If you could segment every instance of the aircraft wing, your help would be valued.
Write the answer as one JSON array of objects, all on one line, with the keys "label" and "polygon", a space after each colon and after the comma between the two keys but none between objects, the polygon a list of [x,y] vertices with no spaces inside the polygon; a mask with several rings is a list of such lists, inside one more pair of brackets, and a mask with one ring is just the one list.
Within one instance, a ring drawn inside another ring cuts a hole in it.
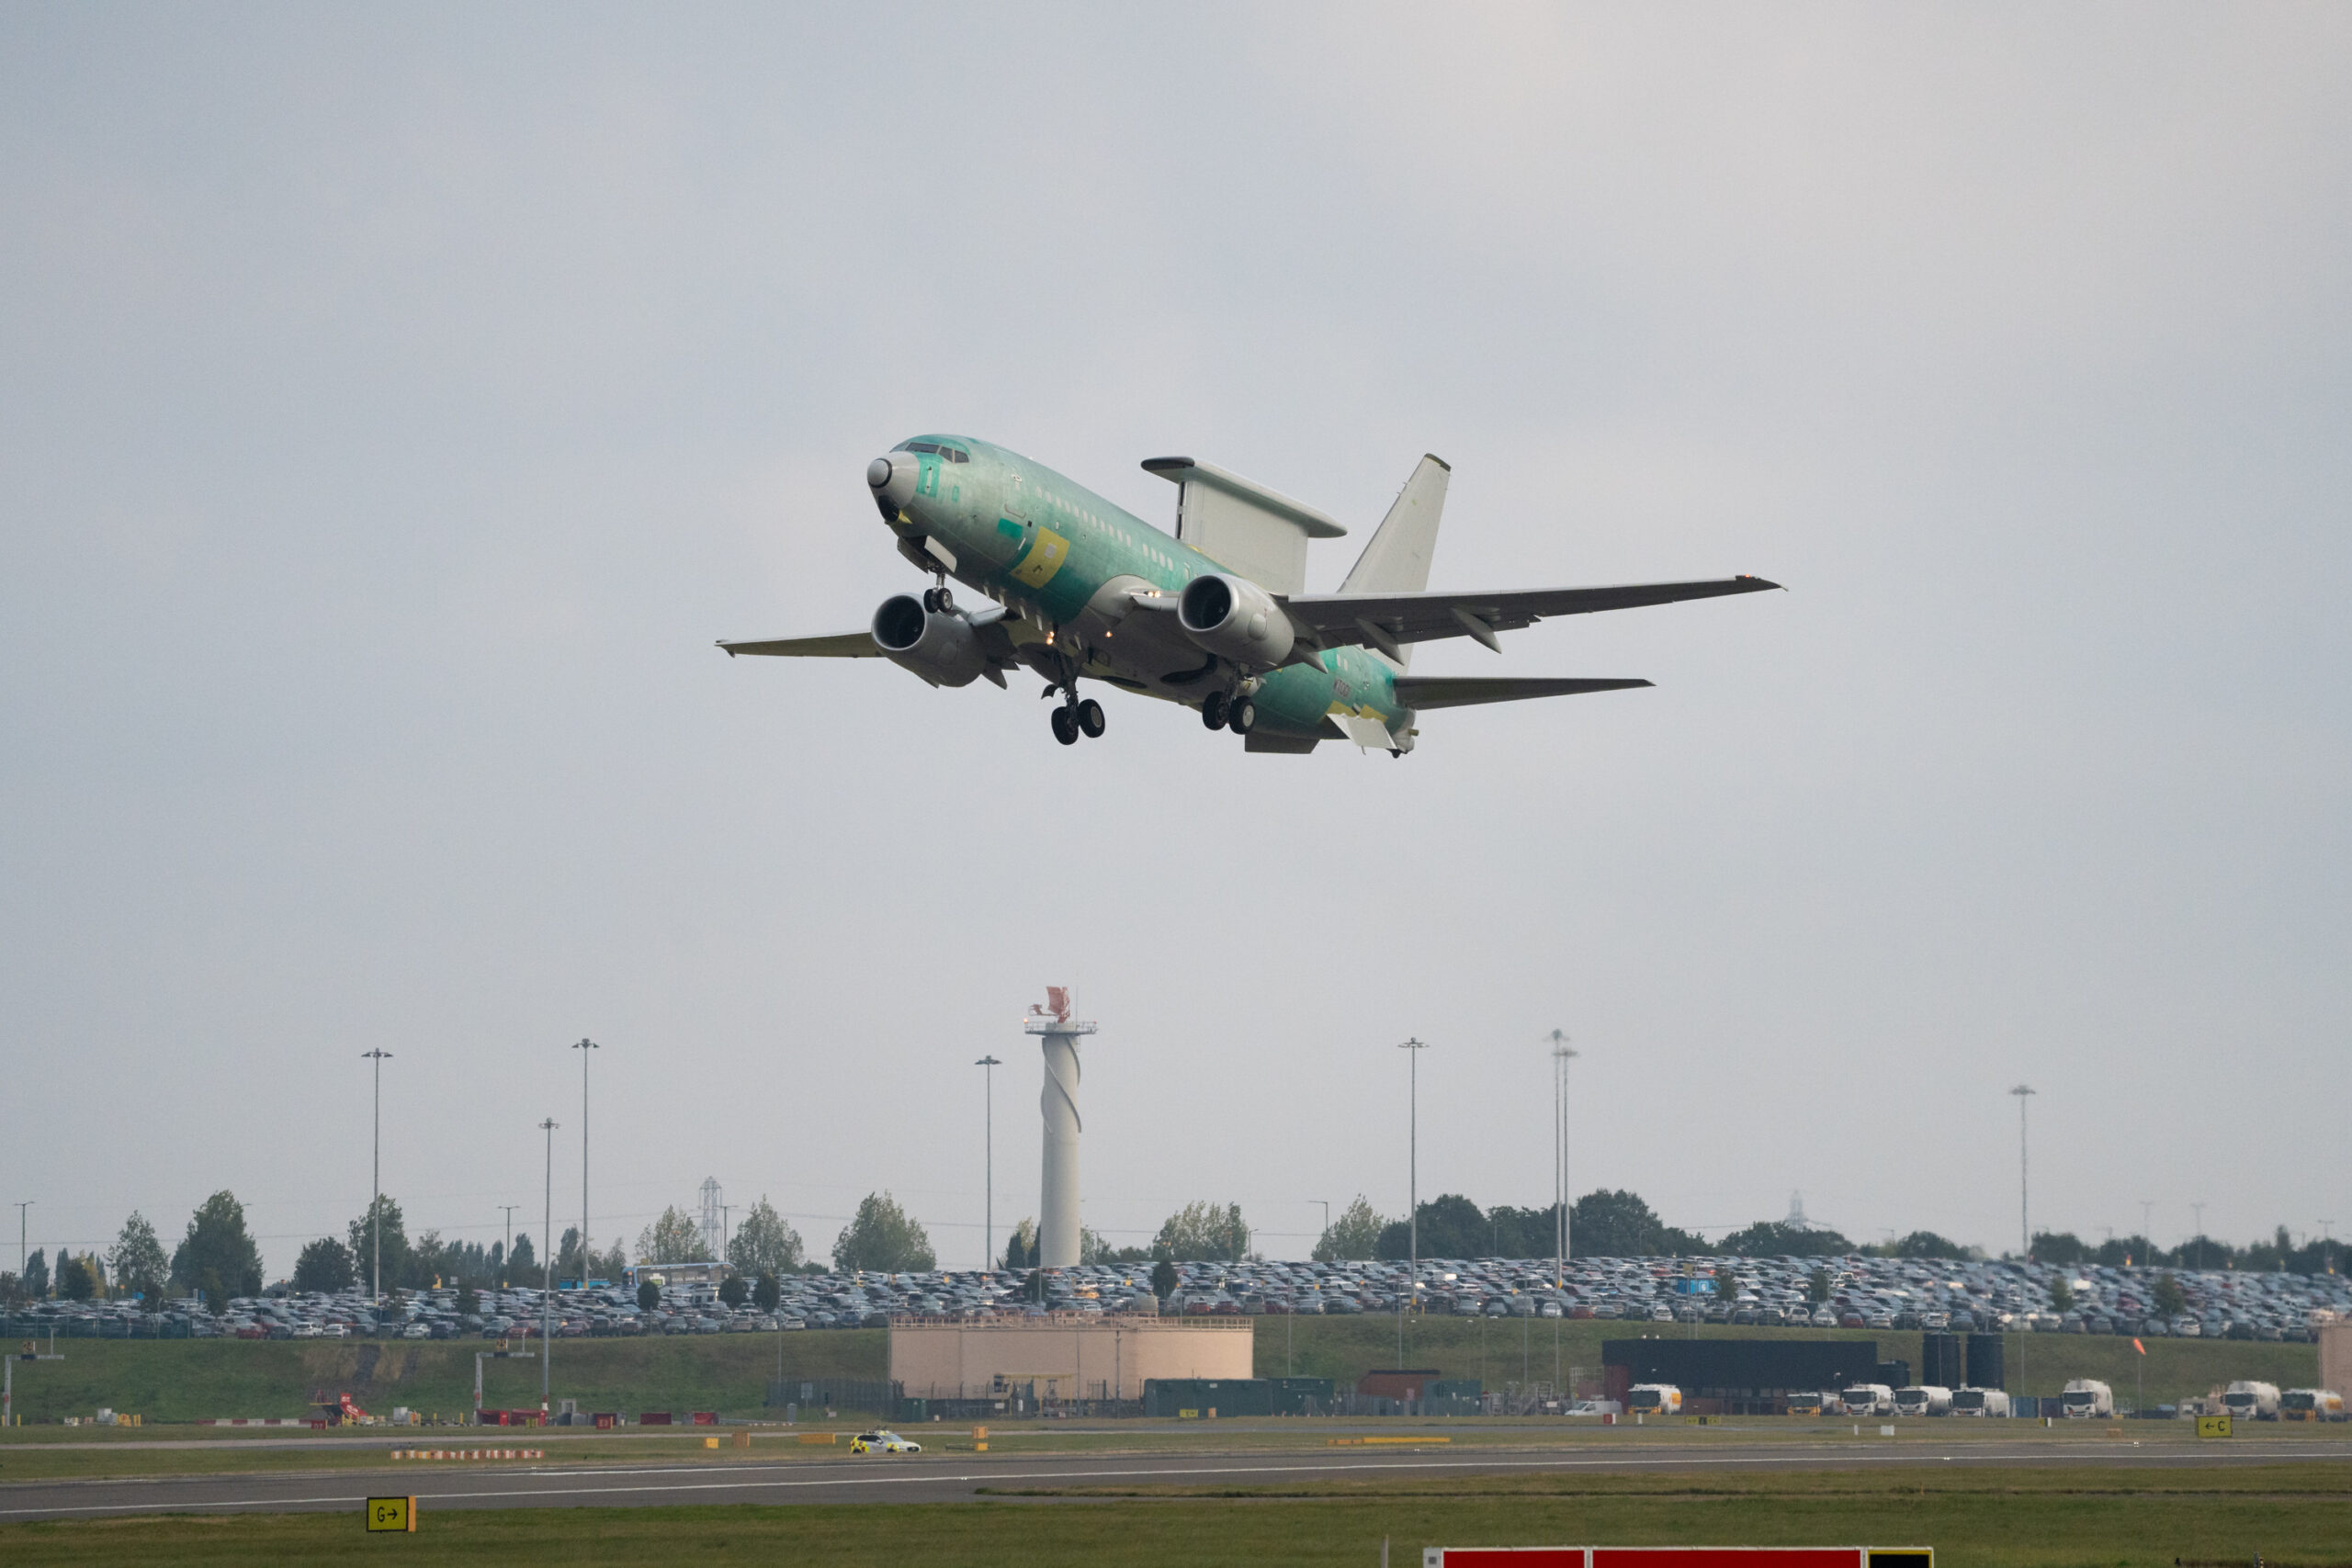
[{"label": "aircraft wing", "polygon": [[1652,686],[1653,682],[1641,679],[1597,678],[1468,678],[1397,676],[1393,684],[1398,701],[1416,711]]},{"label": "aircraft wing", "polygon": [[827,658],[879,658],[883,655],[868,631],[829,636],[755,641],[720,641],[716,645],[729,654]]},{"label": "aircraft wing", "polygon": [[1283,602],[1293,622],[1328,646],[1354,643],[1393,652],[1396,646],[1466,635],[1499,651],[1496,632],[1522,628],[1548,617],[1644,606],[1777,589],[1779,584],[1746,574],[1730,579],[1607,587],[1514,590],[1488,592],[1430,592],[1391,594],[1295,595]]}]

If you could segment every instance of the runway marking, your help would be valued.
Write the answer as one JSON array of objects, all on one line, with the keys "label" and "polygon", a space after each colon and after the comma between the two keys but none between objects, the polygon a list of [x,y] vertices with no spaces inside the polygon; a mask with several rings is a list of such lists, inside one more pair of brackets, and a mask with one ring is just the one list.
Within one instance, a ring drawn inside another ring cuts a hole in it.
[{"label": "runway marking", "polygon": [[[504,1487],[415,1495],[435,1502],[514,1498],[888,1485],[946,1484],[1057,1480],[1067,1482],[1111,1479],[1353,1472],[1636,1469],[1705,1466],[1792,1464],[1795,1458],[1783,1454],[1498,1460],[1353,1460],[1340,1461],[1016,1472],[940,1472],[910,1468],[889,1473],[843,1474],[759,1480],[705,1480],[628,1485]],[[2052,1453],[2043,1450],[1994,1451],[1985,1458],[2050,1461],[2089,1459],[2203,1464],[2344,1457],[2341,1449],[2215,1452],[2193,1449],[2171,1455],[2095,1448],[2080,1453]],[[159,1503],[155,1502],[0,1509],[0,1517],[36,1514],[57,1515],[120,1512],[176,1512],[201,1509],[276,1509],[365,1502],[362,1495]],[[1933,1462],[1951,1456],[1845,1450],[1847,1460],[1862,1463]],[[560,1473],[571,1479],[646,1476],[646,1470],[506,1473],[522,1478],[536,1473]],[[177,1478],[141,1478],[137,1484],[182,1483]],[[711,1476],[712,1469],[656,1472]],[[775,1467],[729,1467],[720,1475]]]}]

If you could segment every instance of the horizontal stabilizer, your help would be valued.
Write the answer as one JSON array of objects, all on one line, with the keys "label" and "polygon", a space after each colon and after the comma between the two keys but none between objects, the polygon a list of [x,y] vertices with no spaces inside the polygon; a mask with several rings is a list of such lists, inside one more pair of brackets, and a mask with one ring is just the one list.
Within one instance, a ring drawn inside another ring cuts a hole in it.
[{"label": "horizontal stabilizer", "polygon": [[729,654],[825,658],[881,658],[882,652],[868,631],[828,636],[758,641],[719,642],[716,645]]},{"label": "horizontal stabilizer", "polygon": [[1641,679],[1589,678],[1429,677],[1399,676],[1393,684],[1398,702],[1417,711],[1652,686],[1653,682]]},{"label": "horizontal stabilizer", "polygon": [[1460,592],[1293,595],[1283,604],[1291,621],[1325,647],[1351,644],[1381,648],[1385,642],[1401,645],[1465,635],[1495,648],[1493,634],[1524,627],[1547,618],[1774,590],[1781,585],[1751,575],[1729,579],[1587,588],[1559,588],[1474,592]]}]

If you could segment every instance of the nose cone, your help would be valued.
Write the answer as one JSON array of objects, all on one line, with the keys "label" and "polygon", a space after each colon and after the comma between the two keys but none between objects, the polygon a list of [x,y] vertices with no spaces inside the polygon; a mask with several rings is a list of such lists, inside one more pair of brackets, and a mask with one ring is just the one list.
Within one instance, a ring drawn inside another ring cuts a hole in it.
[{"label": "nose cone", "polygon": [[913,499],[918,477],[918,461],[912,454],[896,453],[876,457],[866,468],[866,480],[879,511],[886,521],[895,521]]}]

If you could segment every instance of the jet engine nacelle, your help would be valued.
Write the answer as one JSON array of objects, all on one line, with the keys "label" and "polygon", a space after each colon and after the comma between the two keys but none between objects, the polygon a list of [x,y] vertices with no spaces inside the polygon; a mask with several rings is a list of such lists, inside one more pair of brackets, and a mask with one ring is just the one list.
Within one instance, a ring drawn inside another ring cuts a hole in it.
[{"label": "jet engine nacelle", "polygon": [[928,611],[914,595],[899,594],[886,600],[876,612],[871,626],[872,639],[886,657],[935,686],[960,687],[969,684],[986,670],[987,659],[972,625],[959,614]]},{"label": "jet engine nacelle", "polygon": [[1210,574],[1195,578],[1183,588],[1179,603],[1179,621],[1183,631],[1204,650],[1240,664],[1262,668],[1275,668],[1290,656],[1296,634],[1287,614],[1262,588],[1249,580],[1226,574]]}]

